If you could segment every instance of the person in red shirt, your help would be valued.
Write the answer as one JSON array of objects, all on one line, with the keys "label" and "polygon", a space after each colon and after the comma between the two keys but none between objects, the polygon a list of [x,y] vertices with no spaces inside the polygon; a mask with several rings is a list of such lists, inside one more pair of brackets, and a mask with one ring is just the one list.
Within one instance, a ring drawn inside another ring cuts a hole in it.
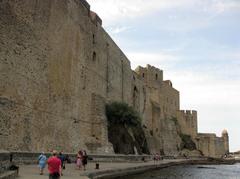
[{"label": "person in red shirt", "polygon": [[60,179],[61,169],[61,161],[57,156],[57,152],[55,149],[53,152],[53,156],[48,159],[47,163],[48,163],[49,179]]}]

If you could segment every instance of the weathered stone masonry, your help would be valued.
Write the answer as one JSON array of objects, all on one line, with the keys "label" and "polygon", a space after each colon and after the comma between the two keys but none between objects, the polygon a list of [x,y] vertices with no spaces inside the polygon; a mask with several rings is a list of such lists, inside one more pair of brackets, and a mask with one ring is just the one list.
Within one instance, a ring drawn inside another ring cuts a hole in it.
[{"label": "weathered stone masonry", "polygon": [[[121,101],[133,106],[142,116],[146,134],[151,152],[159,152],[170,155],[178,154],[181,141],[178,133],[184,133],[190,135],[205,155],[216,156],[228,151],[228,137],[217,138],[211,137],[215,142],[209,142],[197,134],[197,113],[193,111],[180,111],[179,92],[172,87],[171,80],[163,81],[163,71],[149,65],[145,68],[139,66],[135,71],[131,71],[130,62],[101,26],[102,22],[96,13],[92,12],[88,3],[83,0],[1,0],[0,5],[0,128],[0,140],[1,148],[7,150],[35,151],[48,150],[55,148],[70,152],[74,152],[80,148],[85,148],[92,152],[101,153],[112,153],[112,147],[107,138],[107,123],[105,113],[105,104],[111,101]],[[206,142],[212,148],[217,145],[224,146],[220,152],[205,150]]]}]

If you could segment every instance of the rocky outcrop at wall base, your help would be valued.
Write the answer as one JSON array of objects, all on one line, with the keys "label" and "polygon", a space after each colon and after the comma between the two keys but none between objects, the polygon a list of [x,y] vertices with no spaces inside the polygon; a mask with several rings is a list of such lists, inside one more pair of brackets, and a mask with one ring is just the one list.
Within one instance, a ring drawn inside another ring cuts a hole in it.
[{"label": "rocky outcrop at wall base", "polygon": [[181,150],[185,149],[192,150],[196,150],[196,148],[197,150],[196,145],[192,139],[190,135],[182,134],[180,134],[181,139],[182,141],[181,146]]},{"label": "rocky outcrop at wall base", "polygon": [[141,127],[141,125],[133,126],[126,126],[118,124],[111,124],[109,127],[109,140],[113,145],[114,151],[115,153],[128,154],[149,154],[149,148],[148,150],[146,139],[143,131]]}]

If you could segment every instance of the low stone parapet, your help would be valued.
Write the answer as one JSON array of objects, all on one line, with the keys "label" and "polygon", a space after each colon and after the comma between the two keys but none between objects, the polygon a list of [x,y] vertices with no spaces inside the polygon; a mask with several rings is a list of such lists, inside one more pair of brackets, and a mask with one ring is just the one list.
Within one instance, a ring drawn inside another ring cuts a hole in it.
[{"label": "low stone parapet", "polygon": [[[152,156],[150,155],[105,155],[93,154],[89,154],[89,162],[131,162],[139,162],[152,160]],[[37,164],[38,162],[38,158],[40,154],[41,153],[25,152],[11,152],[12,157],[12,161],[16,164]],[[64,155],[68,155],[71,162],[75,162],[77,154],[69,153],[64,153]],[[49,157],[51,156],[51,153],[46,153],[46,156]]]},{"label": "low stone parapet", "polygon": [[94,160],[92,161],[107,162],[139,162],[152,160],[152,156],[150,155],[95,155],[93,154],[88,156]]},{"label": "low stone parapet", "polygon": [[1,151],[0,154],[0,174],[7,170],[8,170],[8,169],[10,166],[10,153],[9,152]]},{"label": "low stone parapet", "polygon": [[10,171],[10,166],[12,165],[11,158],[11,153],[6,151],[0,151],[0,179],[13,179],[17,177],[18,175],[18,170],[14,170]]},{"label": "low stone parapet", "polygon": [[13,179],[17,178],[18,174],[18,171],[16,170],[14,171],[5,171],[4,173],[0,174],[0,179]]}]

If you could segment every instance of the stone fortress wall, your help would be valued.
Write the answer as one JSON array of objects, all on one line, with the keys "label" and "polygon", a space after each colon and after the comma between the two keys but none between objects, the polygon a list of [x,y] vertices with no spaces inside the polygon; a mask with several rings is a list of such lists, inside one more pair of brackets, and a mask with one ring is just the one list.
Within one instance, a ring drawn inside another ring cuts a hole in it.
[{"label": "stone fortress wall", "polygon": [[[173,155],[177,153],[180,146],[181,140],[177,134],[178,130],[180,130],[173,120],[171,120],[172,117],[176,117],[176,110],[179,106],[179,92],[173,88],[169,83],[163,80],[163,71],[147,64],[147,68],[139,67],[135,70],[135,74],[140,81],[138,82],[143,90],[144,94],[137,95],[133,94],[134,98],[134,101],[144,101],[138,105],[142,109],[143,123],[146,128],[146,132],[150,147],[151,153],[159,152],[163,154],[169,155]],[[136,91],[138,91],[139,87],[135,86]],[[146,106],[142,106],[143,103]],[[133,82],[134,85],[134,79]]]},{"label": "stone fortress wall", "polygon": [[178,110],[177,113],[177,119],[179,124],[181,128],[182,133],[192,136],[194,139],[197,135],[198,130],[197,123],[197,111],[192,110],[194,111],[188,110],[186,111],[182,110]]},{"label": "stone fortress wall", "polygon": [[195,139],[197,140],[197,148],[202,151],[202,153],[206,156],[212,157],[212,156],[216,157],[220,157],[224,155],[225,154],[229,153],[229,139],[228,134],[226,130],[224,130],[221,137],[217,137],[216,134],[199,133]]},{"label": "stone fortress wall", "polygon": [[[179,92],[173,88],[171,80],[163,80],[163,71],[152,66],[138,67],[135,71],[131,70],[130,63],[128,59],[101,26],[102,22],[96,13],[92,12],[88,3],[83,0],[64,0],[60,1],[52,0],[1,0],[0,5],[0,123],[0,138],[1,148],[7,150],[33,151],[50,150],[54,148],[69,152],[74,152],[84,147],[93,153],[113,153],[112,146],[108,141],[107,124],[105,113],[105,104],[111,101],[120,101],[125,102],[134,107],[141,115],[150,150],[152,153],[159,152],[166,155],[175,155],[179,152],[181,141],[179,133],[189,134],[197,143],[198,148],[207,156],[221,156],[228,150],[228,137],[219,138],[213,135],[197,134],[197,111],[180,111]],[[224,145],[224,151],[215,152]]]}]

